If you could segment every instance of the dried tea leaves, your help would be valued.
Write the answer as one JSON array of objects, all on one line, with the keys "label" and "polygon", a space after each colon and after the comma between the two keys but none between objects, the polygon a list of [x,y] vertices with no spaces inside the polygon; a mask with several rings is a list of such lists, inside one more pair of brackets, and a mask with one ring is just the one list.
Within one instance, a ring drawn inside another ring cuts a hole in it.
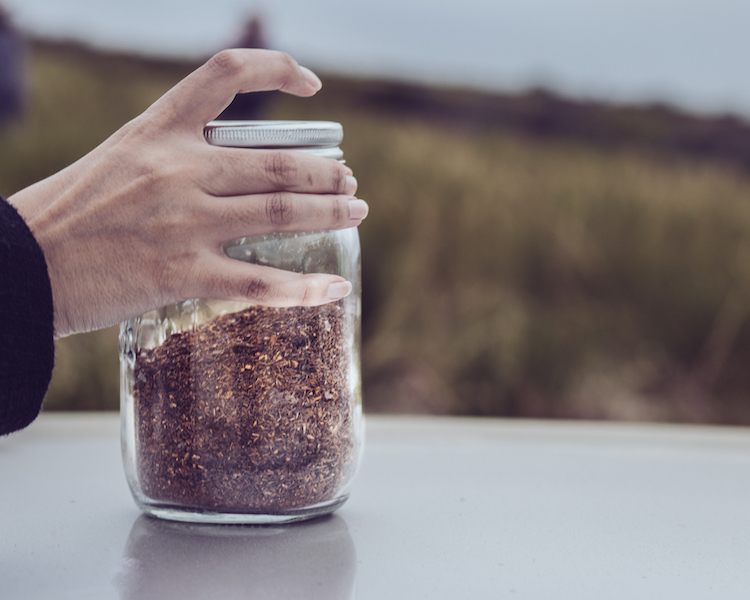
[{"label": "dried tea leaves", "polygon": [[332,500],[351,475],[356,460],[353,403],[349,381],[349,359],[345,342],[343,308],[341,302],[321,306],[278,309],[255,307],[216,318],[189,331],[173,334],[158,348],[142,351],[135,360],[134,385],[138,477],[143,492],[155,502],[217,511],[268,513],[292,510]]}]

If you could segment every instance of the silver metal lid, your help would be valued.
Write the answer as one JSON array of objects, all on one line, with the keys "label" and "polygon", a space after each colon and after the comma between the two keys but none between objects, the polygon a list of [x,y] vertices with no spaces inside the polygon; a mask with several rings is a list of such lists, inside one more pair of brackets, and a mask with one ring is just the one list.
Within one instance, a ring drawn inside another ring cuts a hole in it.
[{"label": "silver metal lid", "polygon": [[205,139],[212,145],[232,147],[276,149],[281,148],[299,150],[338,159],[344,155],[338,147],[343,139],[343,127],[339,123],[323,121],[211,121],[204,129]]}]

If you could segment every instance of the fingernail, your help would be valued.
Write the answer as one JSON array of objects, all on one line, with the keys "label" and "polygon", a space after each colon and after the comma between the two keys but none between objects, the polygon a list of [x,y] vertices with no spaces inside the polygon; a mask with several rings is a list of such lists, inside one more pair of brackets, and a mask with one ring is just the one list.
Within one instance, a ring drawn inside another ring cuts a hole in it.
[{"label": "fingernail", "polygon": [[349,176],[353,176],[353,172],[351,168],[345,166],[345,173]]},{"label": "fingernail", "polygon": [[345,195],[352,195],[356,192],[358,185],[357,179],[352,176],[346,176]]},{"label": "fingernail", "polygon": [[352,289],[352,283],[344,281],[346,282],[340,282],[329,284],[327,298],[330,300],[336,300],[347,296],[351,293]]},{"label": "fingernail", "polygon": [[322,88],[322,83],[320,79],[309,69],[300,65],[300,69],[304,75],[309,84],[317,91]]},{"label": "fingernail", "polygon": [[349,201],[349,215],[350,219],[354,220],[359,219],[364,219],[367,215],[369,211],[369,207],[367,203],[363,200],[359,199],[353,199]]}]

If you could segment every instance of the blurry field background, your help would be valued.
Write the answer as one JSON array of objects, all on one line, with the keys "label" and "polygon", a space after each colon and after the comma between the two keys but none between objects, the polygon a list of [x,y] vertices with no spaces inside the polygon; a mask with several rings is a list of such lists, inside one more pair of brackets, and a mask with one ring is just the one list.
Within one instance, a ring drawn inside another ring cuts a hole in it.
[{"label": "blurry field background", "polygon": [[[750,127],[734,118],[697,119],[662,107],[611,106],[568,102],[541,92],[502,96],[324,76],[324,89],[313,99],[276,98],[268,118],[340,120],[345,130],[344,152],[360,183],[358,195],[369,202],[372,212],[360,230],[363,246],[363,372],[365,411],[564,418],[588,418],[750,424]],[[144,109],[196,65],[188,62],[153,60],[96,52],[72,45],[35,42],[29,50],[29,107],[23,123],[3,130],[0,151],[0,192],[5,196],[72,163]],[[56,371],[45,405],[48,410],[119,408],[117,333],[115,328],[58,341]]]}]

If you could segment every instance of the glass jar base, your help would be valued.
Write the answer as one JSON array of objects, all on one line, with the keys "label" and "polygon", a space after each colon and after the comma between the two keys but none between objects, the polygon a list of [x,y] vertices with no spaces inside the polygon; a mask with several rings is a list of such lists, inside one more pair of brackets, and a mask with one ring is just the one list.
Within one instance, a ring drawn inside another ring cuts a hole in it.
[{"label": "glass jar base", "polygon": [[171,506],[162,506],[148,504],[135,500],[139,507],[145,514],[162,519],[191,523],[224,524],[240,524],[257,525],[290,523],[312,519],[332,513],[345,503],[348,498],[348,494],[330,501],[299,509],[275,513],[240,513],[203,511],[190,508],[182,509]]}]

